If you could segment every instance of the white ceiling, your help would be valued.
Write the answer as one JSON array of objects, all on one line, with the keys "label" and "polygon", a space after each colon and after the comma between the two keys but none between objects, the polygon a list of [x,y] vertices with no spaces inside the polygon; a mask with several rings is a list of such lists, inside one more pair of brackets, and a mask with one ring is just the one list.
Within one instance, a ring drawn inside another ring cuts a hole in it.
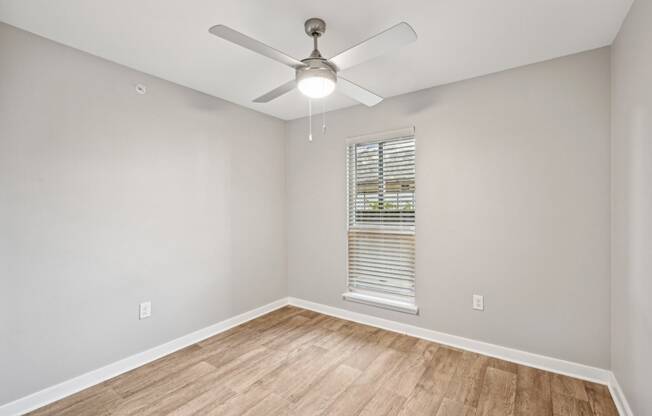
[{"label": "white ceiling", "polygon": [[[293,70],[210,35],[207,28],[216,24],[225,24],[300,59],[306,57],[311,49],[311,41],[303,32],[303,20],[313,16],[325,19],[329,28],[319,44],[323,54],[329,57],[401,21],[410,23],[420,37],[416,42],[390,54],[343,72],[347,78],[385,97],[393,96],[611,44],[633,0],[274,0],[110,0],[100,1],[78,0],[0,0],[0,20],[23,29],[121,64],[283,119],[292,119],[307,115],[307,100],[295,91],[268,104],[254,104],[252,99],[291,79]],[[354,101],[335,93],[325,103],[328,110],[354,105]]]}]

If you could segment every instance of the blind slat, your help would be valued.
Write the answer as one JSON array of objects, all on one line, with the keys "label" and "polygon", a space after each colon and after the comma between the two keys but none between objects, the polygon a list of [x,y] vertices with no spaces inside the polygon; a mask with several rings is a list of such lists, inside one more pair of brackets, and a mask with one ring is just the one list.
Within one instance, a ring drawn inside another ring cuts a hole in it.
[{"label": "blind slat", "polygon": [[411,277],[414,273],[413,270],[402,270],[392,269],[386,266],[371,267],[371,268],[361,266],[361,265],[350,264],[349,269],[351,274],[357,274],[377,277],[388,278],[395,278],[395,279],[412,281]]}]

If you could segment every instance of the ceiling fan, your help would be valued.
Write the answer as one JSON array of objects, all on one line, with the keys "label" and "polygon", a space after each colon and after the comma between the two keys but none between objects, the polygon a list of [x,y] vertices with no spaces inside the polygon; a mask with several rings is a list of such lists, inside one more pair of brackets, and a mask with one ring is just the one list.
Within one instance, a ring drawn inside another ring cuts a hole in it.
[{"label": "ceiling fan", "polygon": [[339,71],[347,69],[399,47],[416,40],[417,36],[415,32],[409,24],[402,22],[340,53],[329,59],[324,59],[318,49],[318,39],[326,32],[326,23],[321,18],[310,18],[304,24],[306,34],[313,39],[313,51],[307,58],[300,60],[294,58],[224,25],[217,25],[210,28],[209,32],[214,35],[269,58],[295,69],[295,78],[252,101],[258,103],[267,103],[291,91],[296,87],[305,95],[311,98],[322,98],[331,94],[337,85],[340,92],[359,102],[368,106],[372,106],[379,103],[383,98],[338,75]]}]

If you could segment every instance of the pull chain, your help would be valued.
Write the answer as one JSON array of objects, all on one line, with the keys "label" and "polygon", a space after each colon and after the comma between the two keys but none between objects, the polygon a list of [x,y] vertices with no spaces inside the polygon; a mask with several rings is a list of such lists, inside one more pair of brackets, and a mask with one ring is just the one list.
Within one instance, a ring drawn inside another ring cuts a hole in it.
[{"label": "pull chain", "polygon": [[327,130],[326,124],[325,105],[325,101],[322,101],[322,135],[326,136],[326,128]]},{"label": "pull chain", "polygon": [[312,132],[312,101],[313,100],[309,99],[309,134],[308,138],[311,143],[313,139]]}]

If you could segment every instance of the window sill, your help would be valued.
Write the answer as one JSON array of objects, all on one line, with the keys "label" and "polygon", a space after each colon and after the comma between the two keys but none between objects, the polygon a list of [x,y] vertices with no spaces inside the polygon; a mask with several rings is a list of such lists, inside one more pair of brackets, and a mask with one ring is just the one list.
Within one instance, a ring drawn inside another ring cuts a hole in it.
[{"label": "window sill", "polygon": [[345,300],[369,305],[411,314],[418,315],[418,309],[417,305],[411,303],[364,294],[353,292],[347,292],[342,295]]}]

